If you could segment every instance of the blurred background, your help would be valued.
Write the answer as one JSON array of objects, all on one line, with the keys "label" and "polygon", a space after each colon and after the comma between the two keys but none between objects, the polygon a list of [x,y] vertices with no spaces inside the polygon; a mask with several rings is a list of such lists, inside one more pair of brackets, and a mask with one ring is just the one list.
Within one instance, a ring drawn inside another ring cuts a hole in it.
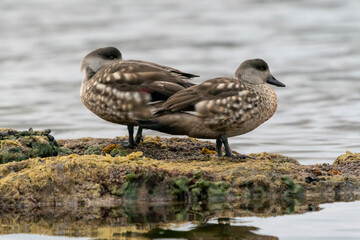
[{"label": "blurred background", "polygon": [[[278,110],[270,120],[252,132],[245,135],[231,138],[230,143],[234,150],[243,153],[261,152],[265,151],[285,154],[296,158],[305,164],[331,162],[346,150],[360,151],[360,0],[302,0],[292,1],[230,0],[218,1],[214,0],[180,1],[158,0],[151,1],[141,0],[106,1],[94,0],[88,1],[0,0],[0,127],[22,130],[31,127],[38,130],[51,128],[56,139],[86,137],[113,137],[127,134],[126,127],[106,122],[93,114],[82,105],[79,96],[80,85],[84,75],[80,71],[80,62],[87,53],[99,47],[112,46],[119,48],[125,59],[138,59],[159,63],[200,75],[194,82],[198,83],[213,77],[232,76],[241,62],[249,58],[262,58],[269,63],[271,72],[277,79],[286,84],[287,88],[275,88],[279,101]],[[147,130],[146,135],[165,135]]]}]

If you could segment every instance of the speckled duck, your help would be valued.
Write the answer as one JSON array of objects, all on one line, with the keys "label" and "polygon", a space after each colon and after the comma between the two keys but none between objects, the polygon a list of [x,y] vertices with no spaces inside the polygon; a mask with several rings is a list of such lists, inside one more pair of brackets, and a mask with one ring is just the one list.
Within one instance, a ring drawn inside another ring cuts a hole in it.
[{"label": "speckled duck", "polygon": [[235,73],[235,78],[216,78],[205,81],[200,84],[180,91],[173,95],[164,103],[162,108],[150,119],[140,121],[140,125],[147,128],[175,135],[187,135],[191,137],[210,139],[216,139],[216,148],[218,156],[222,156],[222,144],[225,148],[225,156],[233,157],[231,149],[228,143],[228,137],[231,137],[244,134],[253,130],[273,116],[277,108],[277,97],[273,89],[264,83],[272,84],[281,87],[285,87],[285,85],[277,80],[271,75],[268,65],[264,60],[258,59],[252,59],[246,61],[241,64]]},{"label": "speckled duck", "polygon": [[84,105],[90,110],[102,119],[119,124],[127,125],[129,134],[129,147],[133,147],[140,142],[142,135],[142,128],[139,127],[135,140],[133,136],[134,126],[139,125],[135,119],[146,119],[152,116],[153,112],[166,100],[175,93],[194,85],[187,80],[198,76],[180,71],[173,68],[153,63],[135,60],[122,60],[122,56],[119,50],[113,47],[107,47],[95,50],[86,55],[82,61],[81,70],[85,72],[85,76],[82,82],[80,93],[81,99]]}]

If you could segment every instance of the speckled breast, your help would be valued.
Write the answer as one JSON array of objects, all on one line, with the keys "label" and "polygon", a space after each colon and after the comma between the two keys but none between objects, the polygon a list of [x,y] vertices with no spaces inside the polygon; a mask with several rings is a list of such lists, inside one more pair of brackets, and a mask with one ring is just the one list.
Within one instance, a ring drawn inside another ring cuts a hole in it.
[{"label": "speckled breast", "polygon": [[144,119],[149,118],[154,107],[148,105],[151,98],[149,94],[145,92],[133,91],[126,91],[101,83],[94,78],[89,81],[83,81],[80,94],[83,104],[90,110],[102,119],[115,123],[122,124],[137,124],[136,119]]},{"label": "speckled breast", "polygon": [[255,92],[259,99],[253,104],[253,108],[249,109],[244,116],[233,123],[232,127],[228,128],[226,132],[227,136],[230,137],[244,134],[253,130],[266,121],[272,117],[275,112],[277,108],[277,97],[275,91],[270,87],[264,84],[262,85],[258,85],[254,87]]},{"label": "speckled breast", "polygon": [[241,91],[238,92],[238,95],[220,98],[215,100],[208,100],[197,103],[196,108],[206,127],[221,134],[226,133],[228,137],[244,134],[254,129],[270,118],[276,110],[277,106],[277,98],[275,93],[272,88],[264,84],[258,85],[251,85],[247,83],[241,83]]}]

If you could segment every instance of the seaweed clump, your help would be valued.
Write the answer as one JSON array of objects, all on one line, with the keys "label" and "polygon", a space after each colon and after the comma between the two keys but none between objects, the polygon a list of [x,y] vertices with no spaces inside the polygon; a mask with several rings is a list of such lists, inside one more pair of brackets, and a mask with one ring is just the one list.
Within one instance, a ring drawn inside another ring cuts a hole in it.
[{"label": "seaweed clump", "polygon": [[34,131],[31,127],[28,131],[17,131],[9,129],[0,129],[0,164],[6,163],[14,161],[19,161],[30,158],[39,157],[57,156],[59,148],[57,143],[52,135],[50,135],[51,130],[38,131]]}]

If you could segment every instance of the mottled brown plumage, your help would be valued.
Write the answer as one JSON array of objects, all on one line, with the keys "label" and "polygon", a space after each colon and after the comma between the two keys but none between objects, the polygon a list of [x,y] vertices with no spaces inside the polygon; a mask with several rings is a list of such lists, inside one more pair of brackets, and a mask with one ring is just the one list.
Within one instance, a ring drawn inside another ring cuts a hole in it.
[{"label": "mottled brown plumage", "polygon": [[276,80],[270,73],[268,66],[263,60],[259,59],[248,60],[241,64],[235,74],[235,78],[216,78],[208,80],[198,85],[179,91],[168,99],[163,106],[152,119],[145,121],[141,121],[141,126],[152,129],[172,134],[181,135],[187,135],[193,137],[211,139],[217,139],[219,156],[222,155],[221,148],[222,142],[225,146],[226,156],[232,156],[230,148],[227,143],[227,137],[237,136],[251,131],[267,120],[275,113],[277,106],[277,97],[273,89],[265,84],[266,82],[272,84],[284,87],[285,85]]},{"label": "mottled brown plumage", "polygon": [[[138,124],[136,119],[148,119],[156,109],[173,94],[179,91],[194,85],[187,80],[196,76],[173,68],[152,63],[135,60],[122,60],[120,51],[112,47],[98,49],[90,53],[83,59],[81,69],[85,71],[85,77],[82,82],[80,94],[83,104],[90,110],[101,118],[114,123],[127,125],[129,130],[129,145],[134,146],[133,136],[133,126]],[[141,138],[141,128],[139,129],[135,143],[139,142]]]}]

